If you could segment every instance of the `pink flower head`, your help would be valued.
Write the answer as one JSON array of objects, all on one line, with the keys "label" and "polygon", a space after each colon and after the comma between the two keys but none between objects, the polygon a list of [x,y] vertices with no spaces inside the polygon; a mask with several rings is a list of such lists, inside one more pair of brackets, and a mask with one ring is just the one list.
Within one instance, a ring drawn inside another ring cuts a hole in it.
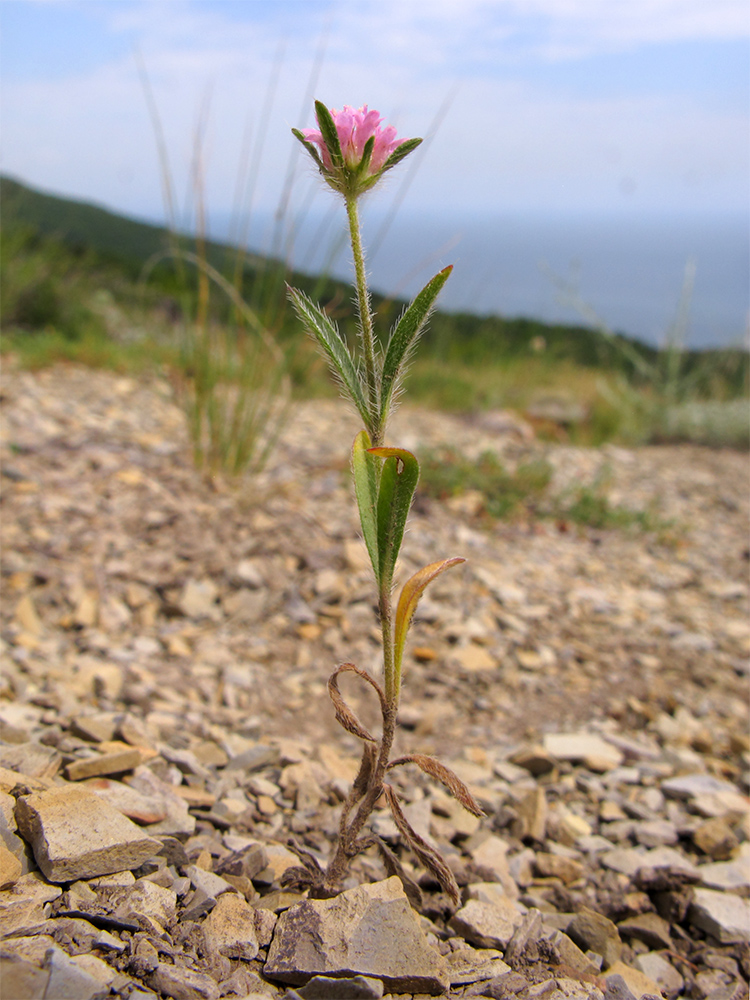
[{"label": "pink flower head", "polygon": [[[292,130],[296,137],[301,140],[316,161],[327,182],[342,193],[356,196],[373,185],[386,170],[391,168],[420,143],[421,139],[398,139],[394,125],[381,128],[382,118],[376,110],[369,111],[367,105],[357,109],[345,105],[341,111],[330,110],[316,101],[316,107],[319,129]],[[338,139],[339,150],[332,132],[333,128]],[[393,156],[400,148],[402,154]]]}]

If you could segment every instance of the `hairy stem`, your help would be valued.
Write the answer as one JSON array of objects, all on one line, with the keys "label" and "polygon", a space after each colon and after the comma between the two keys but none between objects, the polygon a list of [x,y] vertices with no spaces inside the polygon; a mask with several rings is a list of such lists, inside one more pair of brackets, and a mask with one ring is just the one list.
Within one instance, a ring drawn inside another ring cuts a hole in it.
[{"label": "hairy stem", "polygon": [[379,399],[373,323],[367,286],[364,252],[361,237],[357,201],[356,196],[346,196],[346,206],[355,271],[357,302],[364,350],[365,372],[372,424],[371,432],[373,448],[381,444],[382,431],[378,417],[379,411]]}]

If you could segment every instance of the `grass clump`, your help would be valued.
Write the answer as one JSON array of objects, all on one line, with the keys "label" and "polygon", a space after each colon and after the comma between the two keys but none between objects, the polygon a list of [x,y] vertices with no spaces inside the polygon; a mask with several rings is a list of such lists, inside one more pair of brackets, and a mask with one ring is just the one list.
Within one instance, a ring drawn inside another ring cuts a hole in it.
[{"label": "grass clump", "polygon": [[475,460],[470,460],[453,449],[440,449],[427,452],[421,466],[420,491],[422,495],[443,501],[475,491],[483,496],[480,508],[481,516],[495,520],[512,519],[521,516],[554,519],[563,528],[569,523],[596,529],[630,529],[663,532],[671,526],[652,510],[637,510],[611,502],[607,493],[607,474],[606,469],[592,484],[575,487],[557,496],[549,494],[554,469],[544,458],[538,458],[518,465],[514,471],[507,470],[495,453],[487,450]]},{"label": "grass clump", "polygon": [[552,477],[552,469],[549,463],[541,459],[519,465],[514,472],[509,472],[500,461],[495,453],[486,450],[477,460],[471,460],[451,448],[426,452],[422,465],[420,490],[424,495],[443,500],[471,491],[480,492],[485,497],[484,510],[492,518],[500,519],[513,516],[523,510],[536,510],[543,497]]}]

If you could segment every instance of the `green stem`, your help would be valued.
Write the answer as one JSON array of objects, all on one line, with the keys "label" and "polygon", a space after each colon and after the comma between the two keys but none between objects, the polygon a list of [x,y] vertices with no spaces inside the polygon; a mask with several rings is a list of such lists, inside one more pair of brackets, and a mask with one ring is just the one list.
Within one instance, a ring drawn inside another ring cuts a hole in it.
[{"label": "green stem", "polygon": [[395,669],[393,632],[393,616],[389,590],[381,590],[379,606],[383,644],[384,666],[384,681],[386,701],[389,706],[397,707],[399,694],[398,685]]},{"label": "green stem", "polygon": [[381,430],[378,418],[379,406],[373,325],[366,279],[364,252],[361,239],[357,200],[355,196],[346,195],[346,205],[355,270],[358,309],[364,349],[365,370],[372,422],[371,433],[373,448],[381,444]]}]

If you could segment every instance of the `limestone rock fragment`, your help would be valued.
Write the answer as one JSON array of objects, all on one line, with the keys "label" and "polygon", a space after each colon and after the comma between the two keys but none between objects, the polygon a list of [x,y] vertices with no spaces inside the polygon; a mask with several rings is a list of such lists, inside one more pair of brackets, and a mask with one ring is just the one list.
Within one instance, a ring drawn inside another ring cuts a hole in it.
[{"label": "limestone rock fragment", "polygon": [[160,842],[148,836],[132,822],[93,793],[74,787],[68,788],[60,787],[18,798],[15,815],[20,833],[32,847],[37,864],[51,882],[68,882],[138,867],[160,850]]},{"label": "limestone rock fragment", "polygon": [[436,996],[448,990],[449,979],[445,961],[426,939],[417,915],[411,908],[398,878],[392,877],[381,882],[356,887],[328,900],[305,900],[280,915],[264,971],[268,977],[292,984],[303,984],[314,975],[354,976],[362,975],[380,978],[388,990],[395,993],[428,993]]}]

